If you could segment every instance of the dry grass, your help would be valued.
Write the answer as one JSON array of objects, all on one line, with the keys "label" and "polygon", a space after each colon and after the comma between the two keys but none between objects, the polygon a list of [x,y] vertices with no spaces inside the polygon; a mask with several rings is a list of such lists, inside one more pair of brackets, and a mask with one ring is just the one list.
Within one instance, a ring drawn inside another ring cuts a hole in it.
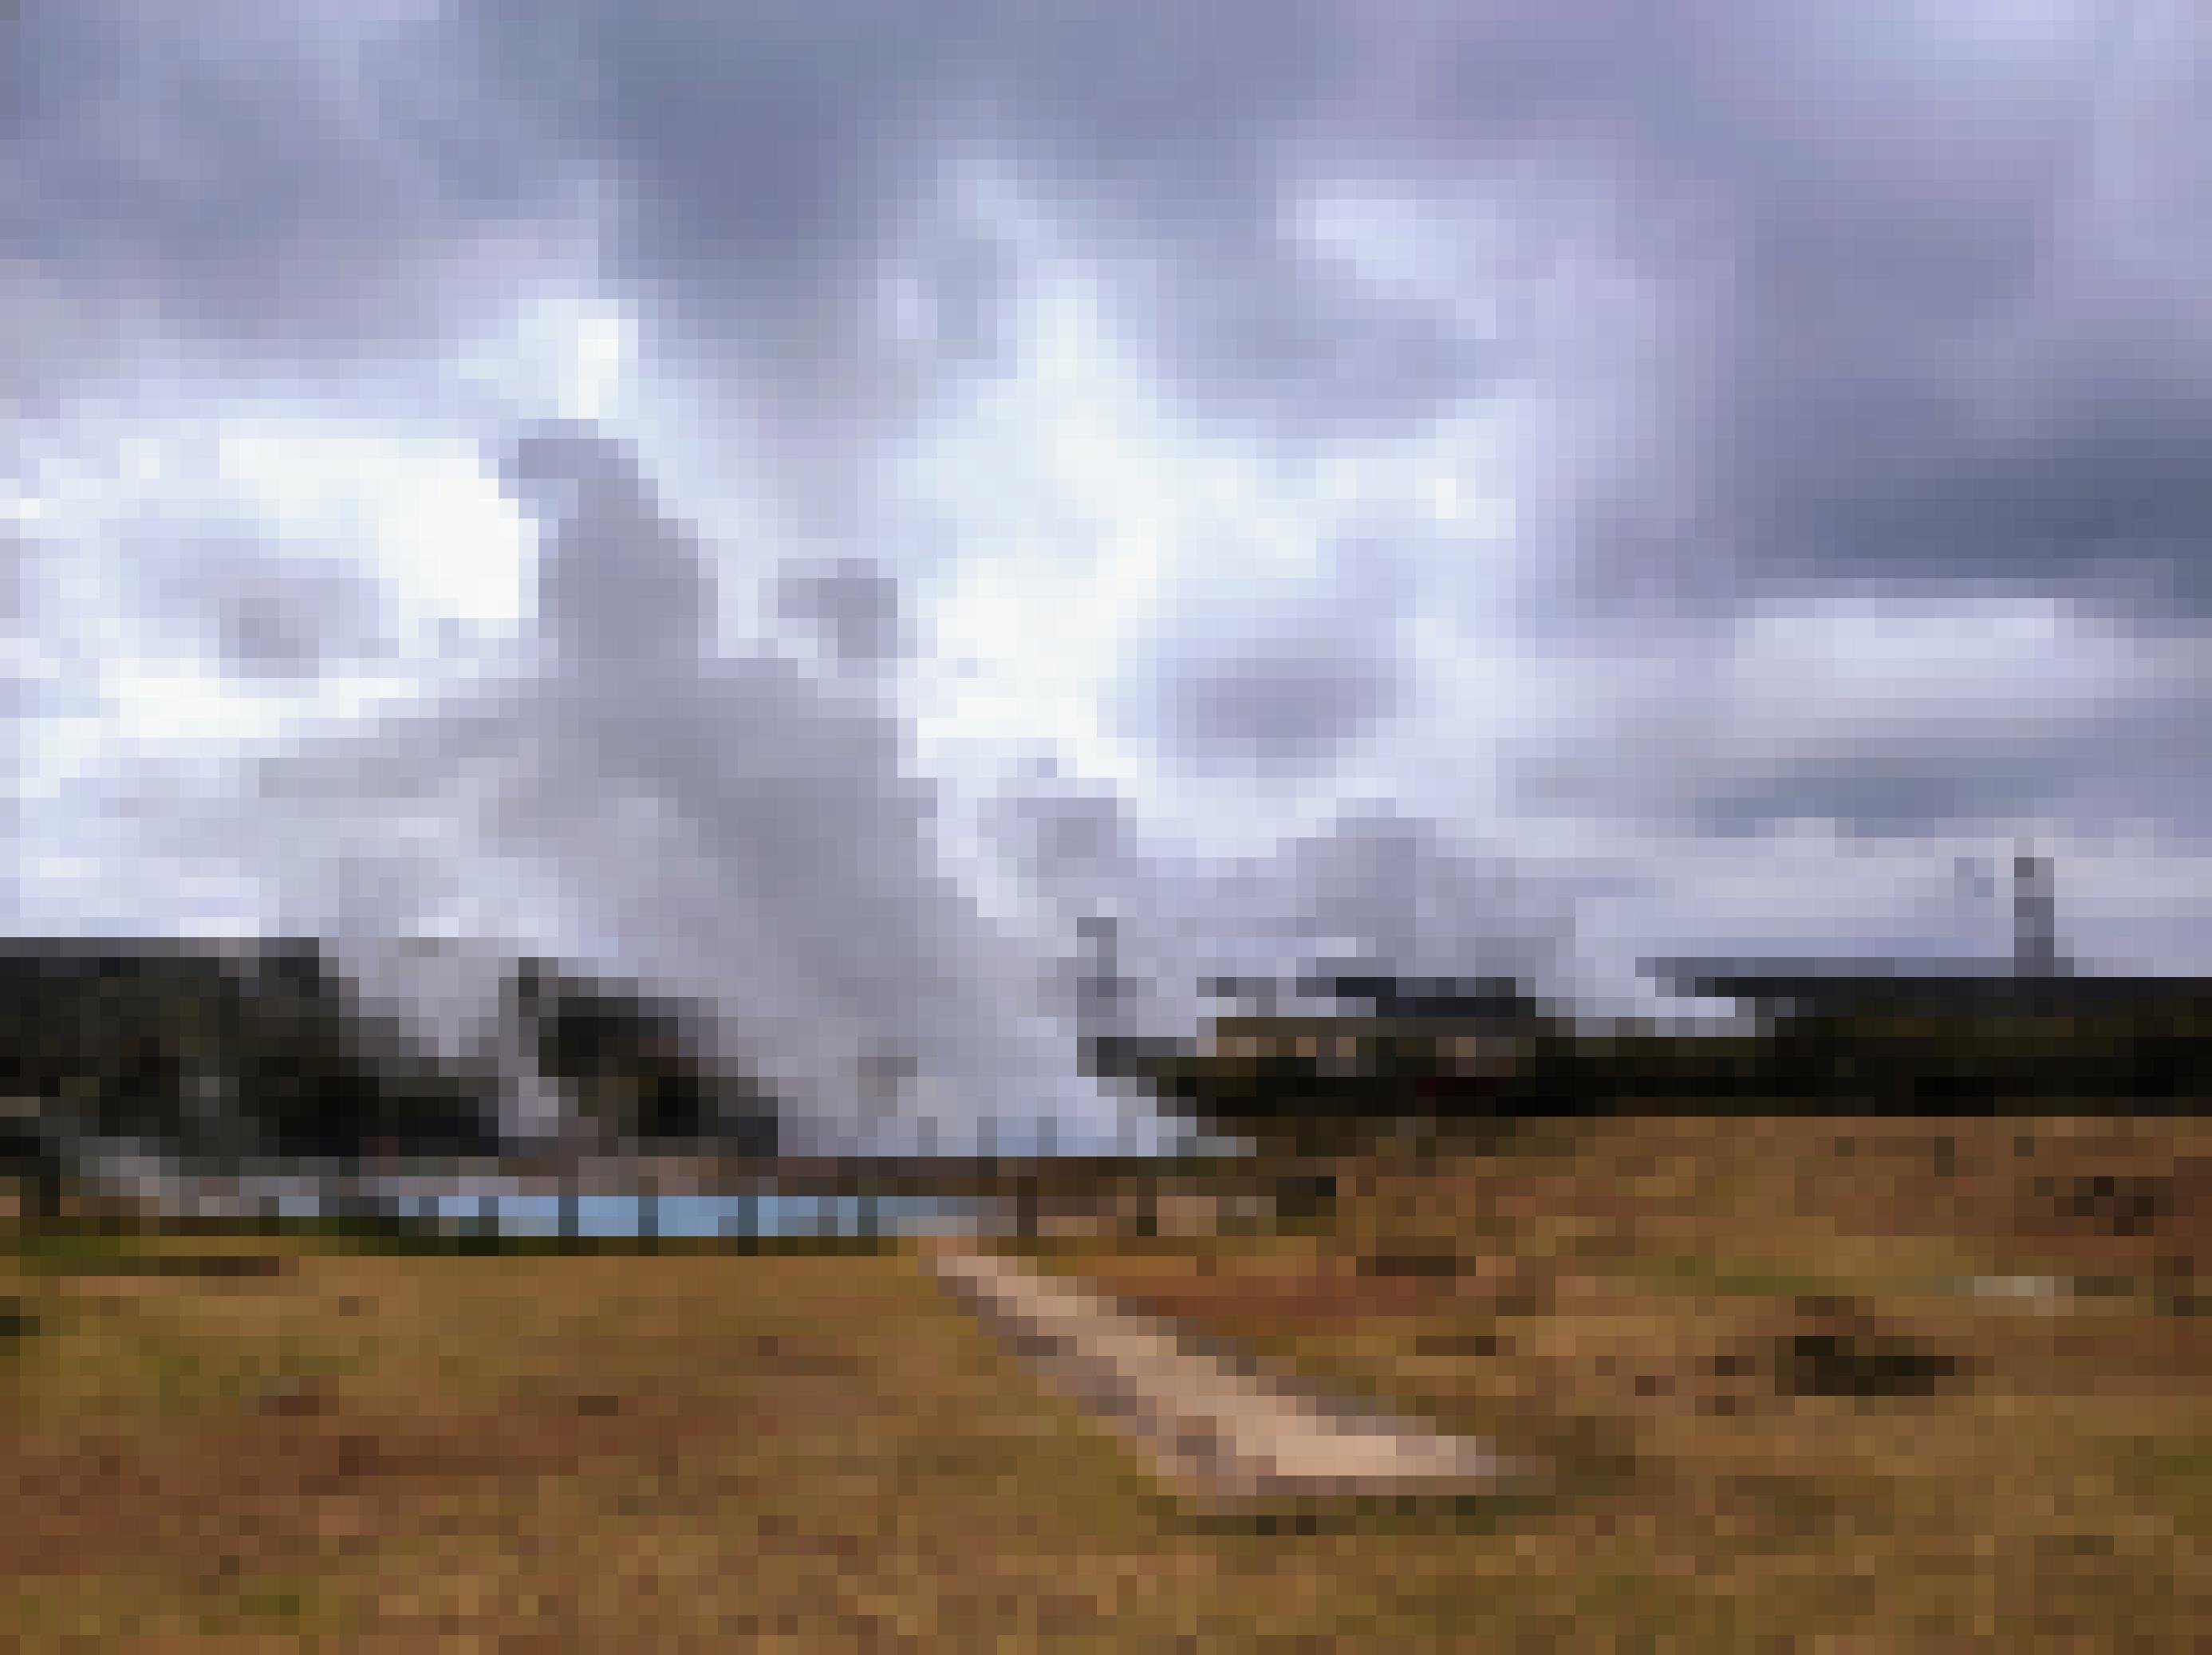
[{"label": "dry grass", "polygon": [[[1554,1499],[1418,1514],[1309,1507],[1270,1523],[1210,1519],[1164,1502],[1134,1460],[953,1308],[908,1255],[386,1258],[299,1243],[165,1239],[118,1249],[272,1256],[273,1267],[198,1264],[161,1276],[68,1262],[0,1266],[21,1314],[0,1355],[9,1477],[0,1500],[0,1640],[56,1649],[81,1631],[105,1647],[421,1647],[436,1634],[515,1647],[1175,1646],[1654,1648],[1997,1646],[2194,1647],[2212,1630],[2212,1319],[2173,1313],[2183,1262],[2212,1276],[2197,1159],[2212,1154],[2203,1123],[2145,1123],[2137,1133],[1976,1124],[1607,1123],[1554,1146],[1361,1163],[1334,1222],[1307,1234],[1038,1249],[1067,1269],[1570,1472]],[[2130,1274],[2142,1292],[2056,1308],[1930,1296],[1929,1278],[1978,1270]],[[1948,1361],[1880,1397],[1818,1394],[1843,1356],[1885,1346]]]},{"label": "dry grass", "polygon": [[[15,1339],[0,1542],[0,1622],[11,1648],[246,1646],[264,1633],[277,1644],[417,1649],[433,1634],[501,1634],[502,1647],[951,1646],[1175,1647],[1191,1632],[1231,1646],[1268,1632],[1438,1640],[1468,1608],[1463,1525],[1272,1537],[1189,1518],[1164,1504],[1127,1452],[1011,1361],[903,1256],[404,1258],[304,1252],[276,1276],[18,1271],[8,1288],[38,1325]],[[1543,1597],[1518,1593],[1515,1614],[1539,1613]]]},{"label": "dry grass", "polygon": [[[1319,1375],[1498,1440],[1505,1452],[1550,1452],[1577,1492],[1468,1551],[1510,1544],[1528,1579],[1620,1578],[1626,1604],[1664,1581],[1703,1622],[1896,1646],[1990,1638],[2002,1646],[2199,1646],[2212,1637],[2212,1316],[2193,1298],[2212,1289],[2212,1129],[2204,1122],[1700,1121],[1608,1121],[1534,1149],[1366,1162],[1328,1225],[1302,1236],[1037,1248],[1045,1263]],[[1943,1279],[1983,1273],[2105,1276],[2106,1295],[2052,1302],[1959,1298],[1937,1290]]]}]

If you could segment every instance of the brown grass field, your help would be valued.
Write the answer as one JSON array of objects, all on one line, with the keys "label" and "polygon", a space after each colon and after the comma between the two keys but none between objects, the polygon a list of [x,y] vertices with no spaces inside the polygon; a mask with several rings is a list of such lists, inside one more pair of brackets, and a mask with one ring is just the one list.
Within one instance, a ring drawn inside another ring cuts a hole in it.
[{"label": "brown grass field", "polygon": [[[1406,1512],[1353,1504],[1228,1513],[1178,1506],[1121,1446],[951,1306],[907,1250],[426,1257],[269,1237],[21,1237],[0,1257],[6,1478],[0,1500],[0,1638],[9,1648],[2194,1648],[2212,1640],[2212,1122],[1840,1120],[1772,1118],[1601,1121],[1493,1146],[1376,1153],[1339,1166],[1340,1201],[1325,1221],[1207,1238],[1024,1243],[1031,1256],[1328,1381],[1477,1433],[1558,1469],[1552,1493]],[[2063,1298],[1967,1298],[1940,1284],[1975,1275],[2093,1276],[2096,1292]]]}]

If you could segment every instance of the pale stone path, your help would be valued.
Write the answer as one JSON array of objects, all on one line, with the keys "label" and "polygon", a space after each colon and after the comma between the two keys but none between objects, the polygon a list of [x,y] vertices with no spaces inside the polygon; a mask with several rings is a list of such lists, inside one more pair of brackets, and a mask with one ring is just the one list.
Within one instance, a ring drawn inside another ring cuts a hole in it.
[{"label": "pale stone path", "polygon": [[1443,1436],[1415,1422],[1395,1420],[1317,1395],[1291,1379],[1263,1374],[1224,1352],[1205,1349],[1186,1332],[1066,1283],[1048,1280],[1013,1260],[954,1247],[934,1250],[929,1260],[940,1282],[1052,1379],[1066,1386],[1155,1457],[1171,1482],[1208,1497],[1455,1494],[1531,1487],[1534,1469],[1500,1457],[1480,1440]]}]

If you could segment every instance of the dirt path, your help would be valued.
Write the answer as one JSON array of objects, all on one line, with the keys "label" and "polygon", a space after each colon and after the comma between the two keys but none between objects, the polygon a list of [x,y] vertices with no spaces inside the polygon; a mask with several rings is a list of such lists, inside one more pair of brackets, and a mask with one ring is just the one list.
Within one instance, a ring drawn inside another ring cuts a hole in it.
[{"label": "dirt path", "polygon": [[1172,1324],[1138,1314],[1106,1299],[1041,1276],[1018,1262],[948,1246],[935,1252],[930,1262],[940,1282],[1051,1379],[1066,1386],[1154,1458],[1171,1484],[1208,1497],[1455,1494],[1529,1487],[1534,1468],[1504,1459],[1480,1440],[1442,1436],[1416,1422],[1389,1418],[1259,1370],[1228,1352],[1207,1348]]}]

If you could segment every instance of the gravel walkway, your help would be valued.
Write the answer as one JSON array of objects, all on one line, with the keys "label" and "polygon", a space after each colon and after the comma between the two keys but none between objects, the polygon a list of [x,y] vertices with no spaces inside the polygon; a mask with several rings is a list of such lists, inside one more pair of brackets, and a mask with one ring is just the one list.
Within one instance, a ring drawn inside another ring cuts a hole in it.
[{"label": "gravel walkway", "polygon": [[1533,1468],[1501,1458],[1482,1441],[1441,1435],[1415,1422],[1390,1418],[1274,1375],[1158,1319],[1137,1314],[1103,1297],[1043,1277],[1013,1260],[948,1246],[930,1259],[939,1282],[1054,1380],[1066,1386],[1153,1456],[1171,1483],[1210,1497],[1432,1495],[1496,1492],[1530,1484]]}]

